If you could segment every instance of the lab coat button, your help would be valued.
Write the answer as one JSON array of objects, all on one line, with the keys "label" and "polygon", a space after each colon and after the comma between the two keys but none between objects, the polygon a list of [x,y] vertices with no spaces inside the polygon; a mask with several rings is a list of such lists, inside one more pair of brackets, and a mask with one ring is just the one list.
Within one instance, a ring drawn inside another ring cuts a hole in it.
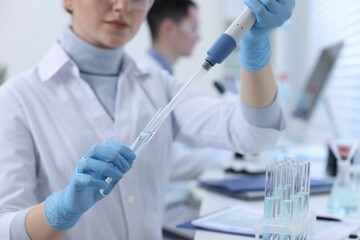
[{"label": "lab coat button", "polygon": [[133,204],[135,199],[134,200],[134,196],[132,195],[128,195],[127,197],[127,201],[129,204]]}]

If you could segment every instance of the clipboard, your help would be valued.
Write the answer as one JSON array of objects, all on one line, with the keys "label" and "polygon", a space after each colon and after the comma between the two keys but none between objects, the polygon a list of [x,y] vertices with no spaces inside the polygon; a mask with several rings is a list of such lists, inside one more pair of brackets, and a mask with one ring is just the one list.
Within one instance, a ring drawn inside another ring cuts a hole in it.
[{"label": "clipboard", "polygon": [[[231,178],[212,180],[199,180],[199,186],[211,191],[226,195],[228,196],[245,200],[255,200],[264,198],[265,184],[265,174],[260,175]],[[310,184],[310,194],[313,195],[314,194],[329,193],[331,189],[333,182],[331,179],[311,179]]]}]

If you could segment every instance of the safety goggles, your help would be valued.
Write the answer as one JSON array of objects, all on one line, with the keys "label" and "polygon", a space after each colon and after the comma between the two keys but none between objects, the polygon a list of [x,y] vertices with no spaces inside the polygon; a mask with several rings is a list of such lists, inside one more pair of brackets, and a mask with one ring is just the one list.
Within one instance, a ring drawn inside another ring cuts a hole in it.
[{"label": "safety goggles", "polygon": [[198,38],[199,36],[199,29],[198,22],[190,21],[182,21],[178,26],[191,38]]},{"label": "safety goggles", "polygon": [[145,11],[149,10],[154,2],[154,0],[107,0],[113,4],[117,2],[118,1],[126,1],[129,6],[129,9],[132,10],[136,10]]}]

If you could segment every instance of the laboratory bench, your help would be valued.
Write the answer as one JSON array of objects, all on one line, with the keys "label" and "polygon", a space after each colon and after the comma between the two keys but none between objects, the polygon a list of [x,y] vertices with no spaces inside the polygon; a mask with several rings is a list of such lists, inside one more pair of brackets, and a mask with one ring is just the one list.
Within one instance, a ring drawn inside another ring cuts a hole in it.
[{"label": "laboratory bench", "polygon": [[[201,199],[201,203],[200,216],[233,206],[244,206],[244,208],[253,208],[258,209],[263,212],[263,200],[243,200],[227,196],[222,194],[209,191],[200,187],[196,183],[191,187],[193,193]],[[329,196],[329,193],[310,195],[309,208],[309,213],[313,213],[318,216],[331,216],[327,208],[327,204]],[[202,230],[196,230],[195,236],[194,240],[230,240],[253,239],[253,237],[243,236],[233,234],[219,233]],[[317,157],[317,159],[310,159],[311,165],[311,170],[310,172],[311,178],[326,178],[326,160]],[[202,179],[220,179],[226,177],[227,174],[219,170],[212,170],[205,173],[202,177]],[[352,220],[358,222],[360,227],[360,216],[356,215]]]}]

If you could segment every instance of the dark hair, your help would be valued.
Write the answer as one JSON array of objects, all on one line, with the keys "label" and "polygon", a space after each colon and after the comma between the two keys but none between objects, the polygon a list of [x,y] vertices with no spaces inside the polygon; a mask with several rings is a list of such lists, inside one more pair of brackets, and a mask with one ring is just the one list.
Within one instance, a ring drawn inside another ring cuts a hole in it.
[{"label": "dark hair", "polygon": [[147,16],[147,20],[150,30],[153,41],[158,37],[160,27],[162,23],[165,19],[169,18],[175,22],[178,23],[189,14],[189,7],[197,7],[195,3],[191,0],[155,0],[154,4],[149,11]]}]

